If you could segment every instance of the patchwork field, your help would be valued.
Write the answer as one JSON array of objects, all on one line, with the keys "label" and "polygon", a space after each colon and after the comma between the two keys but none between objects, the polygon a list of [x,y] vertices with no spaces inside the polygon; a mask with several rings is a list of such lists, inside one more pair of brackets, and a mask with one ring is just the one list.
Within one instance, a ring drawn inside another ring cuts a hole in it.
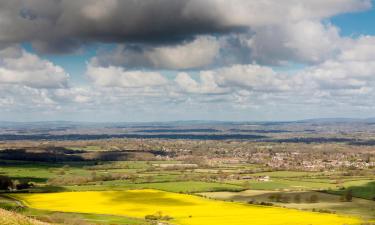
[{"label": "patchwork field", "polygon": [[159,218],[166,220],[171,223],[178,224],[195,225],[206,224],[224,225],[228,224],[237,225],[247,224],[258,225],[288,225],[292,224],[305,225],[324,225],[361,224],[360,220],[353,217],[348,217],[331,214],[317,213],[274,207],[258,206],[240,203],[235,203],[212,200],[191,195],[173,193],[154,190],[129,190],[125,191],[87,192],[72,192],[40,194],[15,194],[11,196],[19,199],[31,208],[54,211],[99,214],[105,214],[134,217],[137,218]]}]

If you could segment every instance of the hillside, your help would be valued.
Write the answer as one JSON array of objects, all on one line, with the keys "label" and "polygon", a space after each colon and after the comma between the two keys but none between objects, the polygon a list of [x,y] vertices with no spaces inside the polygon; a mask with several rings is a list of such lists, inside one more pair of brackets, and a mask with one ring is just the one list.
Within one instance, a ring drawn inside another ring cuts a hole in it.
[{"label": "hillside", "polygon": [[44,223],[36,220],[31,219],[16,213],[0,209],[0,225],[49,225],[48,223]]}]

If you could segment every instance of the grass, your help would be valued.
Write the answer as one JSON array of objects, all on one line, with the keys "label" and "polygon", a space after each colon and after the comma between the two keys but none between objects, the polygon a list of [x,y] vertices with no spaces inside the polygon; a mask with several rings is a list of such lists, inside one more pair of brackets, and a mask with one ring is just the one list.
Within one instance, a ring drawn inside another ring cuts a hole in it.
[{"label": "grass", "polygon": [[131,218],[123,216],[106,215],[96,214],[75,213],[57,212],[53,212],[45,210],[29,209],[22,213],[25,214],[30,215],[43,221],[49,221],[54,224],[69,225],[111,225],[115,225],[119,224],[124,225],[150,225],[150,223],[143,219]]},{"label": "grass", "polygon": [[317,172],[309,172],[291,171],[271,171],[273,172],[268,172],[258,173],[250,174],[253,176],[269,176],[272,178],[283,178],[300,177],[307,177],[321,174]]},{"label": "grass", "polygon": [[148,183],[132,183],[121,181],[109,181],[99,185],[93,185],[71,186],[65,186],[63,190],[68,191],[96,191],[115,190],[138,189],[155,189],[165,191],[180,193],[210,192],[215,191],[240,191],[245,189],[236,185],[219,183],[205,182],[194,181],[174,182]]},{"label": "grass", "polygon": [[[19,202],[12,198],[8,198],[0,195],[0,208],[13,212],[17,212],[18,214],[12,213],[15,215],[23,215],[29,217],[35,218],[41,221],[47,221],[53,224],[86,225],[90,224],[91,225],[111,225],[120,224],[143,225],[150,225],[150,223],[144,219],[128,218],[130,217],[108,215],[92,214],[75,213],[53,212],[51,211],[34,209],[20,206]],[[3,219],[8,221],[8,216]],[[2,225],[5,223],[0,223]]]},{"label": "grass", "polygon": [[14,212],[10,212],[2,209],[0,209],[0,224],[3,225],[48,225],[48,224],[23,216]]},{"label": "grass", "polygon": [[280,178],[271,178],[271,181],[267,182],[253,180],[243,181],[231,181],[230,183],[239,185],[243,185],[245,187],[249,189],[258,190],[286,190],[284,189],[293,190],[320,190],[334,188],[337,186],[335,185],[330,183],[324,182],[315,182],[307,181],[295,180]]},{"label": "grass", "polygon": [[370,200],[375,200],[375,184],[374,180],[363,180],[361,181],[353,181],[349,182],[344,185],[346,188],[342,190],[333,190],[327,191],[330,193],[341,195],[350,190],[352,191],[353,196]]},{"label": "grass", "polygon": [[212,200],[190,195],[173,193],[154,190],[131,190],[127,191],[87,192],[52,193],[50,194],[14,194],[13,196],[23,201],[29,206],[37,209],[66,212],[98,214],[106,214],[139,218],[143,218],[147,215],[162,215],[174,218],[168,222],[176,224],[191,225],[211,224],[220,225],[228,224],[237,225],[249,224],[256,225],[281,225],[290,224],[307,225],[311,224],[318,225],[325,225],[360,224],[361,220],[351,217],[347,217],[331,214],[314,213],[274,207],[255,206],[246,204],[225,202]]}]

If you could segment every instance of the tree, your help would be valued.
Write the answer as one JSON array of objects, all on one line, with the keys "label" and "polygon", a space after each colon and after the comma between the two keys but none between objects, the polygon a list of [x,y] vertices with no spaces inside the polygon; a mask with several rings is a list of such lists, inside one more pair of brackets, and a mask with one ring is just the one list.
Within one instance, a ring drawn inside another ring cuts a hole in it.
[{"label": "tree", "polygon": [[275,194],[275,201],[278,202],[282,202],[282,199],[283,197],[280,193],[276,193],[278,194]]},{"label": "tree", "polygon": [[286,195],[285,195],[281,198],[281,202],[284,203],[289,203],[290,201],[290,197]]},{"label": "tree", "polygon": [[276,197],[273,193],[272,195],[268,196],[268,199],[272,202],[274,202]]},{"label": "tree", "polygon": [[13,183],[11,179],[9,177],[5,176],[0,176],[0,190],[9,190],[13,188]]},{"label": "tree", "polygon": [[31,183],[27,181],[23,181],[19,182],[16,184],[13,185],[15,186],[17,190],[22,190],[30,188],[34,186],[33,183]]},{"label": "tree", "polygon": [[317,203],[319,201],[319,197],[315,194],[314,194],[310,196],[309,201],[311,203]]},{"label": "tree", "polygon": [[296,194],[294,197],[294,202],[297,203],[301,203],[301,195],[300,194]]},{"label": "tree", "polygon": [[348,191],[344,193],[344,198],[346,202],[351,202],[353,198],[352,190],[348,190]]}]

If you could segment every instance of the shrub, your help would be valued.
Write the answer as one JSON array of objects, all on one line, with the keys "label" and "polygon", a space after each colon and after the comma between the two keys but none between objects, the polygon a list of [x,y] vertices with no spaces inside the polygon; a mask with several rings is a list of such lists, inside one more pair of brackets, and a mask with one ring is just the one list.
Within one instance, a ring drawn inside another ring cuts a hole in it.
[{"label": "shrub", "polygon": [[344,192],[340,199],[342,200],[340,201],[347,202],[351,202],[353,198],[352,190],[347,190],[349,191]]},{"label": "shrub", "polygon": [[294,197],[294,202],[297,203],[301,203],[301,195],[300,194],[296,194]]},{"label": "shrub", "polygon": [[313,194],[313,196],[312,194],[308,200],[310,203],[317,203],[319,201],[319,197],[315,194]]},{"label": "shrub", "polygon": [[145,218],[147,220],[158,220],[159,218],[157,216],[153,215],[146,215]]},{"label": "shrub", "polygon": [[27,181],[23,181],[19,183],[15,185],[15,186],[17,190],[21,190],[28,189],[34,186],[33,183]]}]

